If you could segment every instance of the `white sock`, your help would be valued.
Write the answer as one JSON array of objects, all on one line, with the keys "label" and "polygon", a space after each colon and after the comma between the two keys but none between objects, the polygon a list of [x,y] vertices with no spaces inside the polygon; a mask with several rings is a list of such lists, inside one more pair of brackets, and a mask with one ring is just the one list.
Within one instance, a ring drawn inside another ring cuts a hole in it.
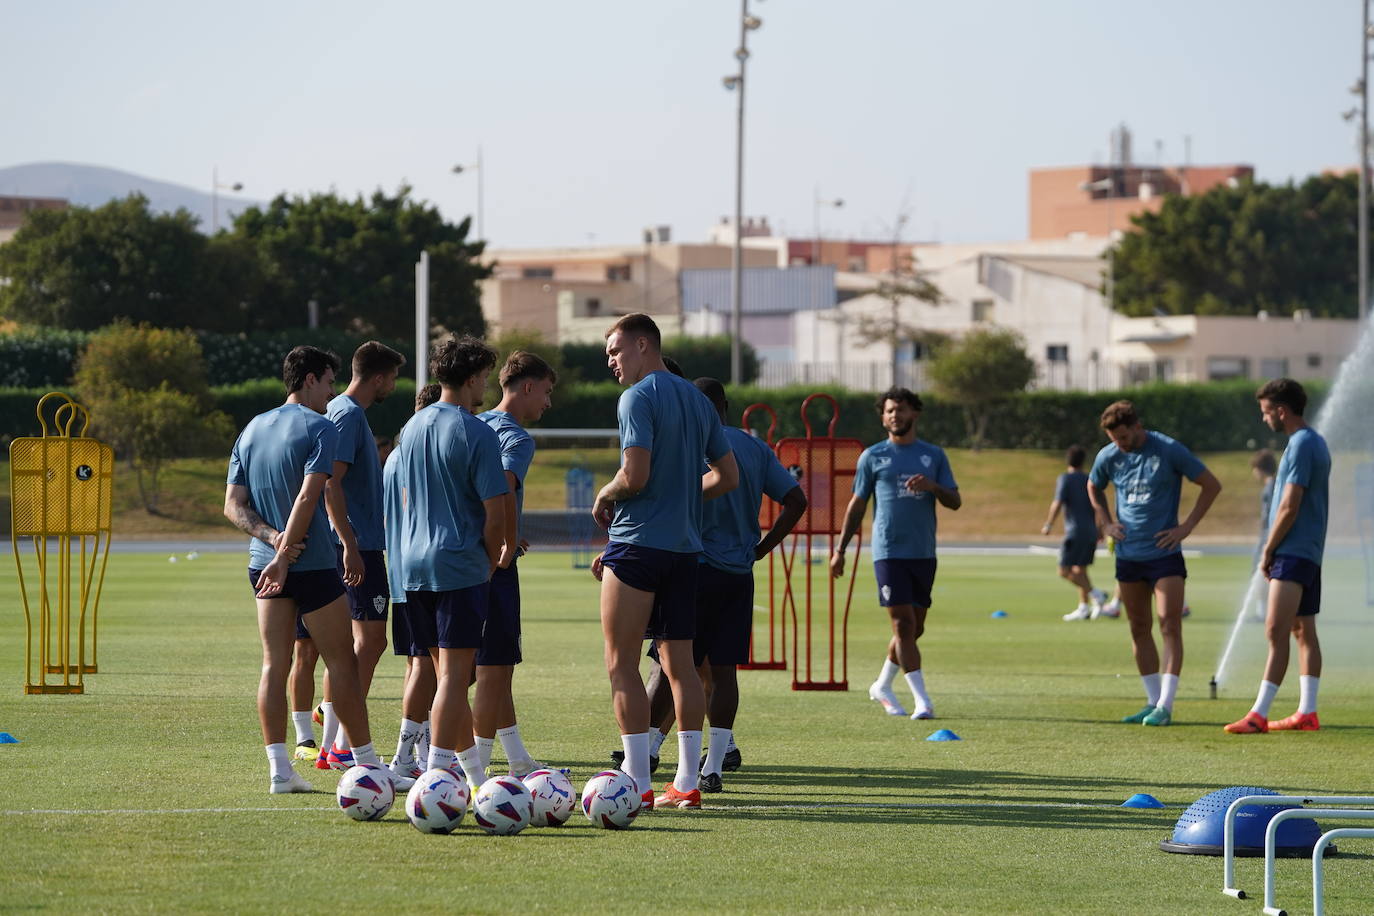
[{"label": "white sock", "polygon": [[402,763],[408,763],[414,760],[414,746],[420,735],[423,728],[422,724],[409,719],[403,718],[394,758]]},{"label": "white sock", "polygon": [[721,774],[723,761],[726,752],[733,739],[733,734],[731,729],[711,727],[709,731],[710,742],[705,764],[702,770],[703,773]]},{"label": "white sock", "polygon": [[1263,717],[1268,718],[1272,704],[1280,685],[1266,680],[1262,680],[1256,700],[1251,710]]},{"label": "white sock", "polygon": [[635,782],[636,792],[642,796],[644,792],[651,791],[652,787],[649,771],[649,732],[634,734],[621,734],[624,757],[622,769]]},{"label": "white sock", "polygon": [[1300,698],[1298,710],[1300,714],[1316,713],[1317,709],[1317,703],[1319,683],[1319,676],[1300,675]]},{"label": "white sock", "polygon": [[293,711],[291,715],[296,735],[296,743],[301,744],[305,742],[314,740],[311,711],[306,709],[305,711]]},{"label": "white sock", "polygon": [[290,776],[292,772],[291,763],[287,751],[285,743],[276,743],[266,746],[265,750],[269,761],[270,773],[273,778],[285,778]]},{"label": "white sock", "polygon": [[1154,707],[1158,705],[1161,687],[1160,683],[1161,675],[1157,673],[1151,674],[1141,675],[1141,679],[1145,690],[1148,706]]},{"label": "white sock", "polygon": [[335,740],[335,747],[341,752],[350,752],[352,747],[344,726],[340,721]]},{"label": "white sock", "polygon": [[332,702],[326,701],[320,705],[323,712],[323,721],[321,742],[320,747],[326,750],[331,749],[339,731],[339,722],[335,713]]},{"label": "white sock", "polygon": [[876,682],[883,688],[886,689],[890,688],[900,670],[899,666],[889,659],[885,659],[883,668]]},{"label": "white sock", "polygon": [[502,745],[508,763],[525,762],[532,759],[524,745],[519,732],[518,723],[506,728],[498,729],[497,735]]},{"label": "white sock", "polygon": [[726,749],[728,753],[728,751],[737,749],[733,735],[733,731],[731,729],[728,745]]},{"label": "white sock", "polygon": [[421,733],[416,742],[416,755],[417,759],[428,762],[431,748],[431,735],[430,720],[426,719],[421,725]]},{"label": "white sock", "polygon": [[649,741],[648,752],[650,756],[657,756],[666,738],[666,734],[657,728],[651,728],[649,732]]},{"label": "white sock", "polygon": [[905,678],[912,692],[917,708],[929,709],[932,705],[931,701],[926,691],[922,671],[918,669],[905,673]]},{"label": "white sock", "polygon": [[382,766],[381,760],[378,756],[372,743],[358,746],[351,748],[356,765],[368,765],[380,767]]},{"label": "white sock", "polygon": [[685,731],[678,729],[679,754],[678,767],[674,785],[681,792],[689,792],[698,788],[699,782],[698,764],[702,747],[702,730]]},{"label": "white sock", "polygon": [[457,760],[472,787],[480,787],[485,781],[485,772],[480,766],[480,753],[475,745],[457,753]]},{"label": "white sock", "polygon": [[1162,707],[1171,712],[1177,691],[1179,679],[1178,675],[1165,673],[1160,675],[1160,694],[1157,706]]},{"label": "white sock", "polygon": [[475,745],[478,749],[479,755],[479,766],[484,772],[489,765],[495,741],[495,738],[486,738],[474,735]]},{"label": "white sock", "polygon": [[456,762],[456,753],[452,750],[431,746],[428,755],[427,769],[443,769],[454,771]]}]

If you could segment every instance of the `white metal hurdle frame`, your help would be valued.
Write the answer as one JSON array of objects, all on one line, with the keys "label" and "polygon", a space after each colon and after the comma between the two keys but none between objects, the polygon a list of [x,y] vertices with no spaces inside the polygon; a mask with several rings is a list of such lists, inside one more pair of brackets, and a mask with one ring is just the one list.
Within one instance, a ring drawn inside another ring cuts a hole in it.
[{"label": "white metal hurdle frame", "polygon": [[[1315,803],[1345,805],[1374,805],[1374,796],[1310,796],[1251,795],[1235,798],[1226,811],[1223,827],[1224,894],[1240,899],[1246,899],[1246,893],[1235,885],[1234,869],[1235,819],[1241,807],[1249,805],[1273,806],[1282,804],[1303,805]],[[1300,817],[1317,817],[1374,820],[1374,809],[1324,808],[1311,809],[1299,807],[1277,812],[1266,826],[1265,851],[1265,904],[1263,912],[1268,916],[1280,916],[1285,912],[1274,906],[1274,866],[1277,828],[1285,820]],[[1314,896],[1317,900],[1316,910],[1319,915],[1322,910],[1320,899],[1321,856],[1331,841],[1336,835],[1364,835],[1331,831],[1324,835],[1314,847]]]},{"label": "white metal hurdle frame", "polygon": [[1324,916],[1324,892],[1323,855],[1326,848],[1335,839],[1348,837],[1353,838],[1374,838],[1374,828],[1359,828],[1352,827],[1332,829],[1323,834],[1314,847],[1313,858],[1313,904],[1314,916]]}]

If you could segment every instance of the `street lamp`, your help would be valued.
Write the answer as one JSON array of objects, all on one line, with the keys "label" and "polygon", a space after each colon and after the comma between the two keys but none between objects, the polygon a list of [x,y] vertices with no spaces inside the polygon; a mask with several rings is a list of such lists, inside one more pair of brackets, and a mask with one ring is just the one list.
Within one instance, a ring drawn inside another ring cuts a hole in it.
[{"label": "street lamp", "polygon": [[482,150],[479,144],[477,151],[476,163],[470,164],[458,164],[453,166],[451,170],[453,174],[461,174],[468,171],[477,171],[477,206],[476,235],[478,239],[484,239],[483,232],[483,222],[484,172],[482,166]]},{"label": "street lamp", "polygon": [[731,354],[731,381],[735,384],[743,383],[742,354],[742,309],[741,305],[742,285],[742,198],[745,80],[746,63],[749,56],[747,45],[748,33],[761,27],[763,20],[748,13],[749,0],[741,0],[740,41],[734,55],[740,64],[738,73],[724,77],[723,82],[726,89],[737,93],[737,122],[735,180],[735,230],[732,257]]},{"label": "street lamp", "polygon": [[822,199],[818,185],[814,189],[813,202],[813,226],[815,230],[811,262],[813,266],[818,266],[820,262],[820,210],[823,206],[838,209],[843,207],[844,203],[843,199],[837,198],[832,200]]},{"label": "street lamp", "polygon": [[1113,178],[1109,177],[1095,181],[1079,183],[1079,189],[1085,191],[1097,191],[1102,190],[1107,192],[1106,203],[1106,215],[1108,250],[1107,248],[1108,266],[1106,281],[1106,296],[1108,303],[1109,311],[1114,311],[1114,242],[1112,232],[1112,204],[1115,184]]},{"label": "street lamp", "polygon": [[217,233],[219,228],[218,219],[218,192],[222,189],[237,192],[243,189],[244,185],[240,182],[225,184],[219,182],[216,165],[212,169],[212,234]]}]

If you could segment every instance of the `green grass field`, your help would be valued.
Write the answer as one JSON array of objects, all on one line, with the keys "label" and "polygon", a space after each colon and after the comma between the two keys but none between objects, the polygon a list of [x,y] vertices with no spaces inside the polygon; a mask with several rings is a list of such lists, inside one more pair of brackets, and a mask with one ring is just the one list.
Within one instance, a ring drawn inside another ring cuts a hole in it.
[{"label": "green grass field", "polygon": [[[0,802],[0,910],[314,912],[337,906],[352,912],[681,911],[913,911],[947,913],[1251,913],[1261,905],[1222,897],[1220,859],[1159,852],[1183,808],[1210,790],[1235,785],[1338,794],[1371,793],[1370,625],[1330,623],[1319,733],[1226,736],[1220,726],[1247,711],[1259,673],[1252,664],[1236,672],[1221,700],[1208,700],[1206,688],[1246,572],[1243,556],[1191,560],[1188,656],[1173,728],[1151,729],[1114,722],[1141,704],[1123,621],[1060,622],[1072,599],[1047,558],[944,557],[924,648],[927,677],[941,719],[930,724],[890,719],[864,697],[888,638],[867,565],[860,572],[850,629],[850,692],[792,692],[786,672],[741,672],[743,707],[736,729],[745,764],[701,812],[656,812],[625,833],[595,829],[578,814],[562,829],[529,829],[515,838],[486,837],[468,820],[452,837],[422,836],[394,809],[382,823],[355,824],[336,810],[331,793],[337,774],[307,771],[319,794],[271,797],[253,704],[260,656],[242,556],[213,554],[171,565],[163,556],[114,555],[101,616],[100,668],[81,697],[21,695],[24,631],[11,560],[0,577],[10,610],[0,618],[0,727],[22,740],[0,748],[7,786]],[[578,788],[618,744],[601,657],[595,583],[560,554],[536,554],[524,560],[526,659],[515,681],[523,734],[536,757],[571,768]],[[1374,912],[1374,843],[1354,840],[1328,866],[1328,913]],[[399,717],[400,661],[386,657],[369,701],[377,745],[389,753]],[[1310,912],[1309,864],[1280,861],[1279,900],[1292,913]],[[1253,896],[1262,892],[1261,864],[1242,859],[1239,881]],[[1160,811],[1118,807],[1137,791],[1153,794],[1168,806]],[[1329,572],[1327,605],[1356,600]],[[1296,700],[1295,671],[1275,707],[1285,715]],[[935,744],[924,739],[938,727],[951,728],[965,740]],[[671,738],[664,757],[669,779],[676,750]]]}]

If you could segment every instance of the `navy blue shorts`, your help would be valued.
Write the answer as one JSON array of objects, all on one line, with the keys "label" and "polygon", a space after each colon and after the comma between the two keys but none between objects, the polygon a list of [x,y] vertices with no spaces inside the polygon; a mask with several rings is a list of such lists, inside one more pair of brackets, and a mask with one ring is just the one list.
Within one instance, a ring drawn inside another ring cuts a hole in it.
[{"label": "navy blue shorts", "polygon": [[691,639],[695,636],[696,616],[696,584],[699,554],[681,553],[619,542],[611,542],[602,553],[603,565],[613,570],[617,579],[632,588],[654,594],[656,598],[645,638],[660,639]]},{"label": "navy blue shorts", "polygon": [[1269,579],[1295,582],[1303,587],[1303,593],[1296,616],[1312,616],[1319,613],[1321,596],[1321,566],[1310,560],[1289,555],[1276,555],[1270,568]]},{"label": "navy blue shorts", "polygon": [[[360,551],[364,564],[364,580],[357,587],[345,586],[349,599],[351,618],[358,621],[385,621],[387,617],[387,608],[390,596],[383,551],[379,550]],[[337,571],[342,579],[344,572],[342,546],[336,545]]]},{"label": "navy blue shorts", "polygon": [[[336,570],[325,569],[321,570],[289,571],[282,590],[276,597],[292,600],[297,604],[297,638],[309,638],[309,634],[300,621],[301,616],[326,606],[345,593],[343,584]],[[249,567],[248,573],[249,582],[254,588],[263,570]]]},{"label": "navy blue shorts", "polygon": [[[398,656],[413,657],[429,657],[429,646],[417,642],[414,633],[415,628],[412,623],[413,606],[406,601],[392,602],[391,615],[391,626],[393,653]],[[427,631],[423,625],[419,629],[422,633]]]},{"label": "navy blue shorts", "polygon": [[482,644],[476,655],[476,665],[516,665],[522,662],[519,577],[514,560],[508,569],[494,569],[489,585],[487,615],[482,634]]},{"label": "navy blue shorts", "polygon": [[873,561],[878,587],[880,607],[890,607],[904,605],[928,609],[931,605],[931,594],[938,561],[934,558],[911,559],[892,558]]},{"label": "navy blue shorts", "polygon": [[1059,567],[1083,567],[1093,564],[1097,543],[1095,534],[1090,537],[1086,535],[1075,534],[1065,538],[1061,545],[1059,556]]},{"label": "navy blue shorts", "polygon": [[480,649],[482,641],[482,628],[486,618],[488,601],[488,584],[484,582],[467,588],[441,592],[407,591],[407,602],[412,644],[426,648],[457,649]]},{"label": "navy blue shorts", "polygon": [[753,573],[740,574],[721,570],[708,564],[699,564],[697,587],[697,618],[694,645],[694,662],[699,666],[706,661],[715,666],[732,666],[747,663],[752,624],[754,585]]},{"label": "navy blue shorts", "polygon": [[1161,579],[1175,576],[1187,579],[1187,571],[1182,552],[1178,552],[1155,559],[1142,561],[1125,560],[1119,556],[1116,559],[1116,579],[1120,582],[1147,582],[1152,586]]}]

